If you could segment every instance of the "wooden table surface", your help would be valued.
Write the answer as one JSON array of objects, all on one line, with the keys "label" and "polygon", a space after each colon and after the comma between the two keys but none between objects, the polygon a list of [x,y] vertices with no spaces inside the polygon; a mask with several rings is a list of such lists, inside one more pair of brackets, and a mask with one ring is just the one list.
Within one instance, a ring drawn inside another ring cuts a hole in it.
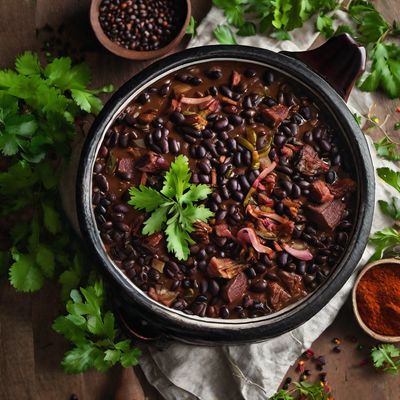
[{"label": "wooden table surface", "polygon": [[[121,370],[116,368],[104,375],[93,371],[74,376],[65,375],[59,365],[67,343],[50,329],[51,322],[62,310],[57,287],[49,283],[39,294],[17,294],[4,279],[0,284],[0,400],[66,400],[75,392],[81,400],[106,400],[113,399],[121,377]],[[0,0],[0,68],[11,66],[16,55],[25,50],[41,50],[45,39],[53,36],[49,29],[37,33],[37,29],[50,25],[60,31],[61,42],[55,42],[58,48],[64,48],[78,57],[83,54],[93,70],[93,84],[98,85],[112,83],[117,87],[147,64],[143,62],[133,62],[120,59],[108,53],[98,45],[90,29],[88,18],[89,0]],[[350,303],[346,303],[333,325],[314,343],[313,349],[317,355],[326,355],[328,379],[337,400],[400,400],[399,378],[378,373],[369,365],[359,366],[368,353],[366,348],[373,343],[359,329],[351,311]],[[386,114],[393,114],[387,125],[391,129],[396,117],[393,111],[400,101],[390,101],[383,96],[378,96],[376,114],[383,120]],[[389,21],[400,18],[399,0],[380,0],[375,3]],[[193,0],[193,13],[198,20],[205,15],[211,4],[211,0]],[[140,377],[148,399],[154,400],[163,398]],[[342,352],[338,354],[332,351],[333,345],[332,340],[335,336],[342,340]],[[298,376],[293,369],[288,374],[293,377]],[[358,343],[364,345],[364,350],[357,350]],[[351,337],[357,337],[357,343],[352,342]],[[310,367],[316,377],[315,367]],[[375,132],[377,138],[381,133]],[[388,130],[394,135],[393,129]]]}]

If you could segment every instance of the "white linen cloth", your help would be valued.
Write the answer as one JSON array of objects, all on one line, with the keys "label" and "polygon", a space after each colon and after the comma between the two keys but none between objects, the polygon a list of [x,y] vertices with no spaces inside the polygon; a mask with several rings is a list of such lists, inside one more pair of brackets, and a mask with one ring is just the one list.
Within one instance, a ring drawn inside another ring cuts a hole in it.
[{"label": "white linen cloth", "polygon": [[[288,369],[296,360],[321,334],[333,321],[350,293],[356,275],[356,271],[346,284],[322,310],[306,323],[290,332],[278,337],[261,343],[237,346],[208,347],[187,345],[175,342],[162,352],[150,345],[141,357],[140,365],[150,383],[168,400],[265,400],[275,393]],[[318,36],[314,29],[315,19],[313,18],[302,27],[291,32],[291,41],[278,41],[260,35],[238,39],[239,44],[251,45],[277,51],[282,50],[299,51],[308,49]],[[217,44],[211,31],[224,20],[221,10],[213,8],[198,28],[196,37],[190,42],[190,47],[212,44]],[[348,103],[349,108],[365,116],[373,101],[373,96],[354,89]],[[380,199],[388,199],[399,194],[394,189],[376,177],[376,201]],[[376,207],[371,233],[390,225],[391,221]],[[398,170],[393,163],[377,158],[372,142],[368,137],[370,151],[373,159],[374,167],[388,166],[393,169]],[[372,254],[374,249],[368,246],[359,264],[363,266]],[[345,19],[345,14],[341,14],[340,19]]]}]

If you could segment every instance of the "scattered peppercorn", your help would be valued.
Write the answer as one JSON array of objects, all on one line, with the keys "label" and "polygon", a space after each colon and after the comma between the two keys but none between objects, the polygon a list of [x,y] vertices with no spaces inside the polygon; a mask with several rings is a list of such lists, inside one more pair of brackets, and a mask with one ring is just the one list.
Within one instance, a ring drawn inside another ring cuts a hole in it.
[{"label": "scattered peppercorn", "polygon": [[304,371],[304,375],[309,376],[311,375],[311,370],[307,369]]},{"label": "scattered peppercorn", "polygon": [[304,361],[302,360],[300,361],[299,361],[296,367],[296,372],[301,373],[303,373],[305,368],[304,363]]},{"label": "scattered peppercorn", "polygon": [[324,356],[321,356],[317,357],[315,361],[316,361],[316,367],[318,370],[322,370],[326,363],[325,357]]},{"label": "scattered peppercorn", "polygon": [[336,346],[333,348],[333,352],[338,353],[342,352],[341,351],[341,348],[338,346]]},{"label": "scattered peppercorn", "polygon": [[311,359],[313,358],[315,354],[313,350],[309,349],[307,350],[303,353],[303,356],[307,358],[307,359]]},{"label": "scattered peppercorn", "polygon": [[289,385],[292,381],[292,378],[291,377],[287,377],[285,381],[285,383]]},{"label": "scattered peppercorn", "polygon": [[99,12],[99,18],[100,24],[104,32],[110,40],[127,49],[142,51],[146,51],[155,50],[163,47],[169,43],[177,33],[179,26],[179,13],[176,6],[176,2],[172,0],[103,0],[100,5]]},{"label": "scattered peppercorn", "polygon": [[324,373],[320,373],[319,376],[320,381],[324,383],[326,382],[326,379],[327,373],[323,372]]}]

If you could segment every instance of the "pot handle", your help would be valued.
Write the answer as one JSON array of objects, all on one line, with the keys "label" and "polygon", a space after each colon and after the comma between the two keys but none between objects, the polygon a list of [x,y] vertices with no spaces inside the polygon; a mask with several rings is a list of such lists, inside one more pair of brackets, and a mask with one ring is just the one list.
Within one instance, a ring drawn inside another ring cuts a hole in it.
[{"label": "pot handle", "polygon": [[135,340],[145,342],[150,342],[157,341],[161,339],[163,335],[157,331],[151,326],[143,319],[138,316],[134,318],[135,322],[133,323],[131,322],[131,318],[127,319],[123,312],[121,307],[114,302],[113,309],[122,327],[125,334],[129,337]]},{"label": "pot handle", "polygon": [[314,49],[300,52],[292,52],[282,51],[281,53],[301,61],[311,68],[326,80],[339,94],[346,102],[356,81],[365,70],[366,60],[366,52],[365,48],[357,44],[351,36],[345,33],[331,38],[319,47]]}]

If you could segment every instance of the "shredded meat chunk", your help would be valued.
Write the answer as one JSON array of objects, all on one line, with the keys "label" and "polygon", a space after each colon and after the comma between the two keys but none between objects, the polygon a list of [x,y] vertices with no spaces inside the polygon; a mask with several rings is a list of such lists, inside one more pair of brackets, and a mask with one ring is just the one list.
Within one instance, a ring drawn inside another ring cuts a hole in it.
[{"label": "shredded meat chunk", "polygon": [[289,113],[289,108],[281,104],[277,104],[269,108],[265,108],[261,111],[264,116],[271,122],[272,122],[272,126],[275,128],[279,126],[282,122],[282,121],[286,119]]},{"label": "shredded meat chunk", "polygon": [[317,181],[312,182],[310,186],[310,196],[312,200],[318,203],[323,203],[327,202],[332,201],[334,197],[331,193],[326,183],[321,180],[317,180]]},{"label": "shredded meat chunk", "polygon": [[356,184],[355,183],[352,179],[348,178],[341,178],[343,179],[339,179],[335,182],[329,187],[331,194],[336,198],[342,198],[345,194],[353,192],[356,188]]},{"label": "shredded meat chunk", "polygon": [[308,205],[306,209],[307,214],[309,219],[315,223],[319,228],[326,230],[333,230],[340,222],[342,218],[346,205],[342,201],[334,199],[336,200],[319,205]]},{"label": "shredded meat chunk", "polygon": [[308,176],[312,176],[318,173],[327,172],[329,169],[329,165],[320,159],[317,153],[312,146],[308,145],[304,145],[300,153],[300,157],[297,166],[298,171]]},{"label": "shredded meat chunk", "polygon": [[170,164],[165,158],[158,154],[150,151],[148,153],[137,160],[135,165],[136,169],[140,170],[140,171],[153,173],[158,172],[165,171],[169,169]]},{"label": "shredded meat chunk", "polygon": [[210,240],[209,239],[209,235],[212,231],[212,229],[209,224],[206,223],[202,221],[198,220],[198,221],[194,222],[193,227],[194,225],[195,230],[192,234],[193,239],[197,242],[197,241],[204,244],[209,244]]},{"label": "shredded meat chunk", "polygon": [[236,302],[242,298],[248,286],[248,280],[244,272],[240,272],[236,277],[232,278],[226,285],[224,289],[224,296],[228,303],[232,303]]},{"label": "shredded meat chunk", "polygon": [[237,275],[247,267],[245,264],[239,263],[227,258],[220,258],[212,257],[209,263],[207,271],[210,276],[215,277],[219,277],[229,279],[233,278]]},{"label": "shredded meat chunk", "polygon": [[268,283],[267,290],[269,297],[269,303],[272,309],[277,309],[282,308],[282,305],[286,304],[291,298],[290,294],[284,290],[284,288],[278,283],[269,281]]}]

